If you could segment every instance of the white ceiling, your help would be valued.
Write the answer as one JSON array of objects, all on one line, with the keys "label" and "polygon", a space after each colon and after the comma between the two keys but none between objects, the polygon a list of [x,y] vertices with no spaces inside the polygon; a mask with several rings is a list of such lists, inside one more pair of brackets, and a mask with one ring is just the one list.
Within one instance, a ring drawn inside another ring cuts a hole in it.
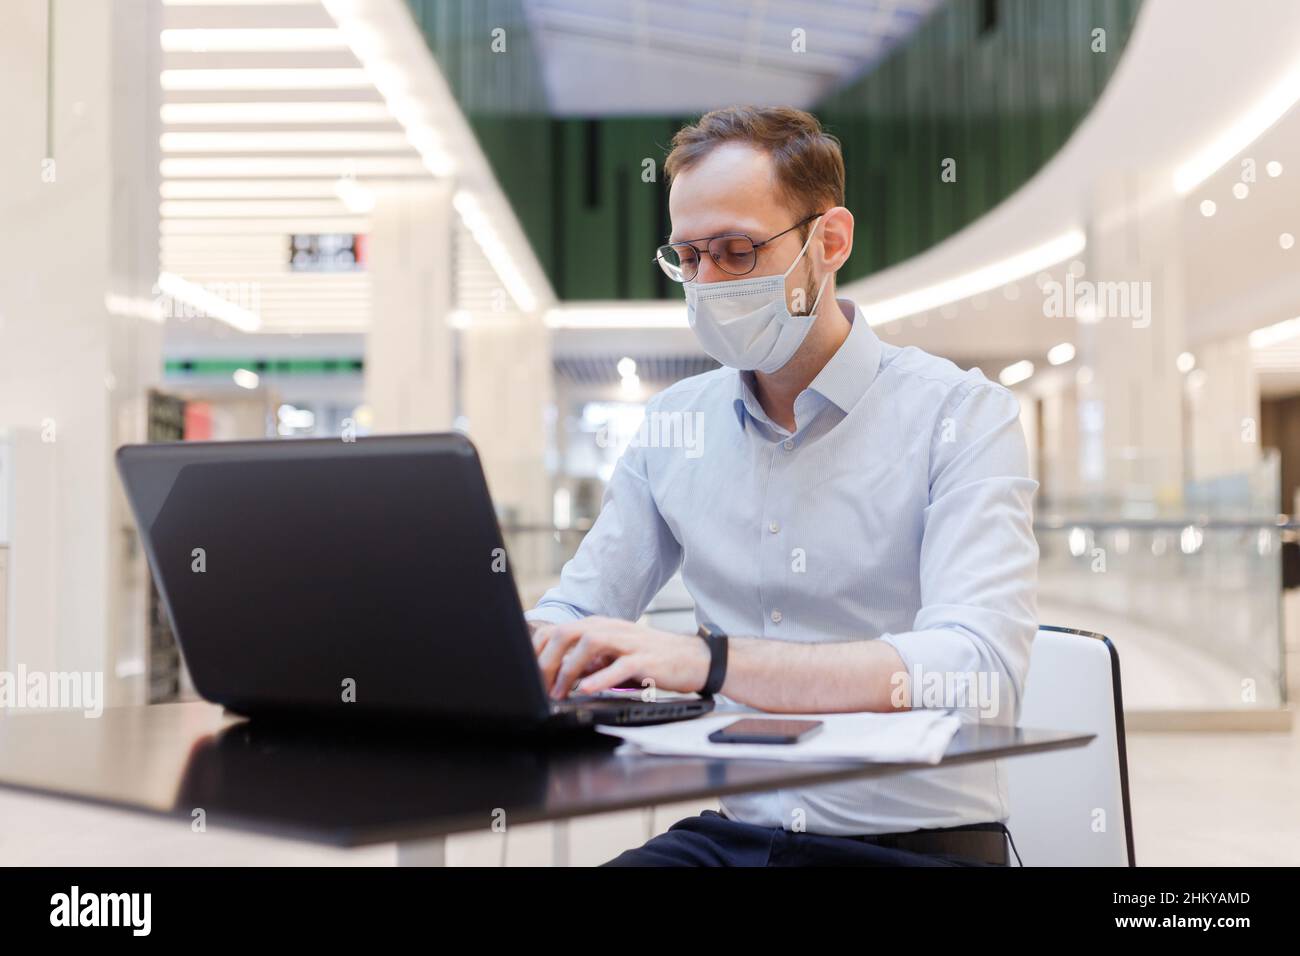
[{"label": "white ceiling", "polygon": [[[1185,327],[1189,347],[1300,315],[1300,242],[1287,251],[1278,242],[1283,231],[1300,238],[1300,106],[1291,111],[1184,197],[1173,191],[1173,171],[1235,123],[1285,78],[1300,90],[1300,6],[1288,0],[1257,0],[1250,18],[1213,0],[1146,0],[1124,57],[1099,101],[1069,141],[1030,182],[988,214],[928,251],[841,290],[868,305],[979,270],[995,259],[1035,247],[1071,229],[1087,229],[1116,209],[1128,213],[1148,205],[1174,203],[1185,271]],[[1043,317],[1043,298],[1031,276],[1018,282],[1014,301],[997,289],[882,326],[882,337],[960,360],[978,360],[990,353],[1039,361],[1049,346],[1072,337],[1073,321]],[[1256,159],[1257,180],[1244,200],[1233,195],[1244,157]],[[1216,215],[1206,218],[1198,211],[1204,198],[1216,202]],[[1043,271],[1061,282],[1067,262]],[[1269,160],[1282,163],[1282,175],[1268,176]]]},{"label": "white ceiling", "polygon": [[[336,180],[349,173],[363,184],[372,175],[426,177],[422,163],[320,2],[301,2],[212,6],[168,3],[164,6],[161,269],[213,290],[260,316],[262,331],[346,332],[365,328],[369,314],[369,278],[365,272],[327,274],[290,272],[287,235],[291,233],[366,233],[368,217],[351,212],[336,193]],[[246,74],[247,83],[233,82],[239,74],[194,71],[330,71],[296,75],[280,72]]]},{"label": "white ceiling", "polygon": [[[724,103],[807,106],[830,89],[868,69],[919,26],[943,0],[656,0],[523,0],[540,57],[551,111],[559,115],[582,116],[617,114],[690,114]],[[803,50],[794,51],[795,37],[802,37]]]}]

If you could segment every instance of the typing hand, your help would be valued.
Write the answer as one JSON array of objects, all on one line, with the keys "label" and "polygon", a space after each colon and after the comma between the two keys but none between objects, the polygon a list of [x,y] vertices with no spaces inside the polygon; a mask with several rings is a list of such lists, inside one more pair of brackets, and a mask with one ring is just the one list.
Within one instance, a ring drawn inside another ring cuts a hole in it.
[{"label": "typing hand", "polygon": [[657,689],[682,692],[697,692],[706,683],[710,662],[708,646],[696,636],[664,632],[619,619],[591,616],[570,623],[532,627],[533,641],[544,683],[552,697],[562,700],[579,680],[578,693],[593,694],[614,687],[632,678],[651,679]]}]

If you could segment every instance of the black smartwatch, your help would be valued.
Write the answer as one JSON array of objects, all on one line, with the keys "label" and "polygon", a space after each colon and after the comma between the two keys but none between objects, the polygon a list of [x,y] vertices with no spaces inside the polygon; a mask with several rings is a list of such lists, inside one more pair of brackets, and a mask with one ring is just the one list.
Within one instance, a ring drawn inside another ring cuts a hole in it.
[{"label": "black smartwatch", "polygon": [[706,682],[699,692],[702,697],[711,697],[720,691],[725,681],[728,657],[728,636],[719,630],[712,629],[705,625],[701,625],[697,633],[709,647],[711,659]]}]

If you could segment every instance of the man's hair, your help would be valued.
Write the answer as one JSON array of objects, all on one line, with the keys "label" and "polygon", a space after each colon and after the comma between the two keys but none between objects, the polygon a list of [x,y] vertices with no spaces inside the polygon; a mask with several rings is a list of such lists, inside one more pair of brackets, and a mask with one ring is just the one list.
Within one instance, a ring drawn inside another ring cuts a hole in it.
[{"label": "man's hair", "polygon": [[708,112],[695,123],[682,128],[674,136],[664,169],[669,182],[680,172],[692,167],[717,146],[731,142],[748,144],[771,157],[777,189],[783,201],[800,217],[824,212],[831,207],[844,205],[845,171],[839,140],[823,130],[818,119],[809,113],[795,108],[736,106]]}]

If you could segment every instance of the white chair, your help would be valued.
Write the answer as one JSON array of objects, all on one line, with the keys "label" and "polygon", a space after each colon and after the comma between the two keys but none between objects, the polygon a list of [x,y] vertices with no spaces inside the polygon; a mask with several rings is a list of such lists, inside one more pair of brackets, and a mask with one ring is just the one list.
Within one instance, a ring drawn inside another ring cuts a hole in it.
[{"label": "white chair", "polygon": [[1081,748],[1017,757],[1006,761],[1011,812],[1007,825],[1024,866],[1135,866],[1118,652],[1104,635],[1066,628],[1042,626],[1033,643],[1019,725],[1029,728],[1091,732],[1097,737]]}]

